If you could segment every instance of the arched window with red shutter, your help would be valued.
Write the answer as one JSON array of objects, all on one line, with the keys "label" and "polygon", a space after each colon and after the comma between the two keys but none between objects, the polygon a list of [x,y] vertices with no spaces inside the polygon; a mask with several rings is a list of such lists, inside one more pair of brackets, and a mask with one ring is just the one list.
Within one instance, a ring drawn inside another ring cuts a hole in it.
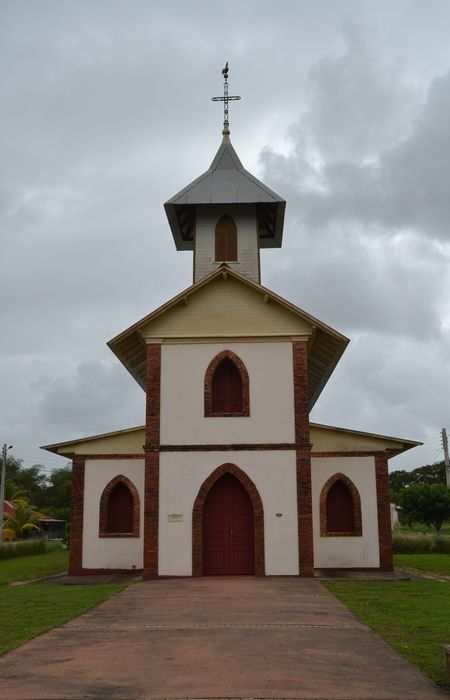
[{"label": "arched window with red shutter", "polygon": [[137,490],[129,479],[123,475],[118,475],[108,483],[102,494],[100,501],[99,537],[139,537],[139,496]]},{"label": "arched window with red shutter", "polygon": [[229,215],[225,215],[220,218],[216,225],[215,232],[215,261],[217,262],[238,261],[237,228],[233,219]]},{"label": "arched window with red shutter", "polygon": [[212,385],[212,412],[217,413],[227,414],[234,413],[242,413],[242,381],[240,373],[238,369],[231,359],[225,358],[219,364],[213,376]]},{"label": "arched window with red shutter", "polygon": [[225,350],[218,354],[211,362],[206,371],[204,392],[205,400],[205,416],[210,417],[227,416],[250,416],[249,403],[249,381],[247,369],[241,359],[230,350]]},{"label": "arched window with red shutter", "polygon": [[133,527],[133,499],[130,490],[123,482],[119,482],[113,489],[108,499],[107,512],[107,524],[106,531],[111,534],[114,533],[132,533]]},{"label": "arched window with red shutter", "polygon": [[344,475],[339,473],[334,475],[327,481],[322,490],[320,498],[320,514],[321,536],[362,536],[361,503],[359,493],[356,487],[350,479]]}]

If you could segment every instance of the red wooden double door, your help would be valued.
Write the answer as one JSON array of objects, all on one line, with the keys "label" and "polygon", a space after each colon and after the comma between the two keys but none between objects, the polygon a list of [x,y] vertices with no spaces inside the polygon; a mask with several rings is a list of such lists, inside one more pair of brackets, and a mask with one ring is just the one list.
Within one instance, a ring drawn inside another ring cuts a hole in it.
[{"label": "red wooden double door", "polygon": [[212,487],[206,499],[203,515],[203,575],[253,575],[255,571],[254,522],[253,506],[247,491],[239,481],[231,474],[225,474]]}]

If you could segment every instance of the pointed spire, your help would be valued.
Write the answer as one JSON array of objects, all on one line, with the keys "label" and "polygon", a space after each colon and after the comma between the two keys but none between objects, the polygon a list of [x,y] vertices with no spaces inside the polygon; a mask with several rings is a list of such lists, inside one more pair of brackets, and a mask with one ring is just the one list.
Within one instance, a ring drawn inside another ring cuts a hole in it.
[{"label": "pointed spire", "polygon": [[230,143],[230,138],[229,140],[230,132],[229,124],[228,105],[229,100],[239,100],[242,98],[239,96],[229,96],[228,91],[228,71],[229,73],[228,64],[228,60],[225,66],[222,70],[222,74],[224,78],[224,97],[213,97],[211,101],[220,101],[224,102],[224,117],[222,134],[223,136],[223,143]]}]

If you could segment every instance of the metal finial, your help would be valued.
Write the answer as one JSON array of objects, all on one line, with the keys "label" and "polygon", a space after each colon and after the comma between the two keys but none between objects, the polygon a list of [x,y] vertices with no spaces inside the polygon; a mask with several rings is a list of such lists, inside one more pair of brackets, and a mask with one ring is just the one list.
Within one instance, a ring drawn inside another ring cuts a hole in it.
[{"label": "metal finial", "polygon": [[213,97],[212,101],[224,101],[224,116],[223,129],[222,133],[224,137],[224,141],[229,138],[230,131],[229,127],[228,110],[228,102],[231,100],[239,100],[242,98],[239,96],[229,96],[228,91],[228,71],[229,73],[228,64],[228,60],[226,64],[222,70],[222,74],[224,78],[224,97]]}]

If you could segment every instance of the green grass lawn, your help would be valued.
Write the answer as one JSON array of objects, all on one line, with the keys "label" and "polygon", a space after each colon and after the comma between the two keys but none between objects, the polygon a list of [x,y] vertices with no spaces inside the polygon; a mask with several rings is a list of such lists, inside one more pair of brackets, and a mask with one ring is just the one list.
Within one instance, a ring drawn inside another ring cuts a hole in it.
[{"label": "green grass lawn", "polygon": [[428,554],[394,554],[394,565],[402,567],[408,567],[428,572],[450,576],[450,554],[445,554],[432,553]]},{"label": "green grass lawn", "polygon": [[45,554],[28,556],[24,557],[7,559],[0,561],[0,585],[6,584],[12,581],[24,580],[28,580],[62,572],[67,570],[68,566],[68,550],[56,549]]},{"label": "green grass lawn", "polygon": [[416,582],[364,582],[360,581],[328,582],[324,584],[332,593],[351,609],[360,620],[372,628],[409,660],[418,666],[422,672],[443,688],[450,689],[447,679],[446,669],[442,645],[450,643],[450,583],[424,580]]},{"label": "green grass lawn", "polygon": [[115,584],[85,585],[60,585],[40,582],[16,587],[4,586],[0,587],[0,654],[4,653],[49,629],[68,621],[102,602],[123,589],[125,585]]},{"label": "green grass lawn", "polygon": [[68,564],[68,551],[57,549],[49,553],[0,561],[0,655],[49,629],[65,622],[88,610],[123,589],[126,585],[116,584],[84,585],[60,585],[51,583],[39,582],[16,586],[8,586],[11,581],[28,580],[65,571]]}]

